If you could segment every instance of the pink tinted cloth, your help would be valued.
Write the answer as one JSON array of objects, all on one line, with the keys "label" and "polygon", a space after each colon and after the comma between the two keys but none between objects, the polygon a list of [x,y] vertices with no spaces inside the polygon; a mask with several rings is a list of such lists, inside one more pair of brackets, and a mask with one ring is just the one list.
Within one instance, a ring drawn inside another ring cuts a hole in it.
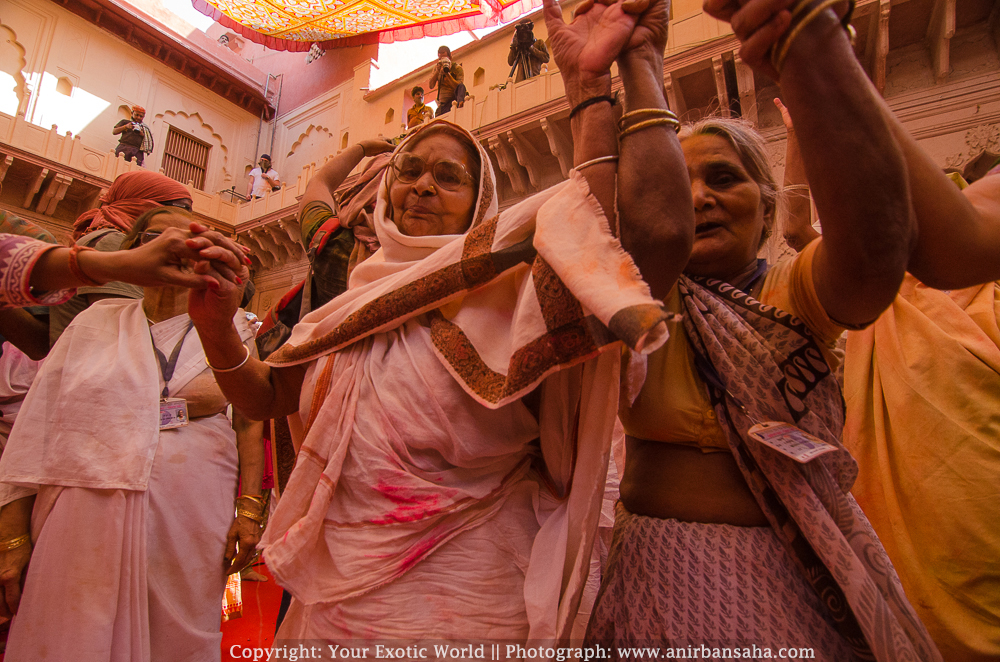
[{"label": "pink tinted cloth", "polygon": [[213,662],[219,659],[221,640],[221,604],[226,578],[221,568],[227,533],[233,519],[233,497],[237,481],[238,461],[234,432],[224,414],[192,421],[187,427],[162,432],[147,491],[103,490],[42,486],[33,512],[32,533],[35,544],[19,611],[12,624],[5,657],[9,662],[152,662],[174,660]]}]

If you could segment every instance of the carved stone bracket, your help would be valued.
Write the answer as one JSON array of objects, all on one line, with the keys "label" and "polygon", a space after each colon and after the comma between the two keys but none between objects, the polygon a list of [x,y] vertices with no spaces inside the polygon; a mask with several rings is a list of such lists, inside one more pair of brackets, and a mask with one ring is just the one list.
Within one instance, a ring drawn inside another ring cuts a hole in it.
[{"label": "carved stone bracket", "polygon": [[53,215],[59,202],[64,198],[69,187],[73,181],[73,177],[57,172],[53,178],[46,187],[45,192],[40,196],[38,204],[36,206],[36,211],[48,216]]},{"label": "carved stone bracket", "polygon": [[668,73],[664,77],[664,85],[667,96],[668,104],[670,108],[679,118],[683,118],[687,111],[686,101],[682,90],[672,74]]},{"label": "carved stone bracket", "polygon": [[528,174],[531,184],[536,191],[541,190],[542,160],[540,155],[533,145],[529,142],[521,135],[511,130],[506,132],[508,140],[513,147],[518,162],[524,167]]},{"label": "carved stone bracket", "polygon": [[712,64],[717,93],[718,98],[722,112],[724,117],[729,117],[731,113],[729,96],[726,84],[723,60],[721,55],[717,55],[712,58]]},{"label": "carved stone bracket", "polygon": [[868,60],[867,65],[870,77],[879,93],[884,93],[886,78],[886,61],[889,49],[889,20],[891,8],[890,0],[879,0],[878,10],[872,14],[871,22],[866,50]]},{"label": "carved stone bracket", "polygon": [[930,51],[935,78],[939,83],[947,77],[950,70],[950,40],[955,34],[956,7],[955,0],[935,0],[934,6],[928,27],[927,40]]},{"label": "carved stone bracket", "polygon": [[542,118],[540,121],[541,127],[547,138],[551,154],[556,157],[559,163],[561,172],[564,178],[568,178],[569,174],[569,170],[573,167],[573,150],[572,143],[553,118]]},{"label": "carved stone bracket", "polygon": [[277,265],[277,258],[269,249],[262,244],[254,234],[247,232],[239,236],[243,244],[250,248],[253,255],[267,270]]},{"label": "carved stone bracket", "polygon": [[758,125],[758,112],[754,76],[752,69],[743,62],[738,53],[734,52],[734,59],[737,81],[739,92],[741,113],[743,117],[755,125]]},{"label": "carved stone bracket", "polygon": [[268,225],[263,228],[273,241],[284,250],[290,259],[301,259],[305,254],[300,242],[293,240],[286,231],[281,228],[276,224]]},{"label": "carved stone bracket", "polygon": [[255,228],[249,231],[250,235],[254,237],[262,248],[271,254],[274,258],[276,264],[280,266],[286,262],[291,256],[287,249],[282,245],[277,243],[264,228]]},{"label": "carved stone bracket", "polygon": [[521,196],[527,194],[529,186],[529,179],[526,171],[518,162],[513,149],[500,135],[488,137],[488,145],[495,155],[501,169],[507,176],[516,195]]},{"label": "carved stone bracket", "polygon": [[31,201],[40,189],[49,171],[49,168],[42,168],[38,175],[34,179],[29,187],[23,203],[21,206],[26,209],[29,209]]},{"label": "carved stone bracket", "polygon": [[300,227],[298,221],[293,219],[284,219],[278,221],[278,226],[284,230],[293,241],[300,246],[302,246],[302,240]]},{"label": "carved stone bracket", "polygon": [[0,164],[0,182],[3,181],[10,166],[13,162],[14,158],[12,155],[7,155]]}]

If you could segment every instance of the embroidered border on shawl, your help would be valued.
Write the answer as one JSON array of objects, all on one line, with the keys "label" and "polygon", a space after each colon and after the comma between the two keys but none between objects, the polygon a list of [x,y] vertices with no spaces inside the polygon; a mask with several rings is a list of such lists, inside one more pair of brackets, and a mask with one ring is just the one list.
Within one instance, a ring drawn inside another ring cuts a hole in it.
[{"label": "embroidered border on shawl", "polygon": [[547,329],[551,332],[564,326],[576,322],[584,317],[583,309],[579,302],[573,297],[566,286],[547,262],[540,257],[536,257],[532,266],[532,277],[536,296]]},{"label": "embroidered border on shawl", "polygon": [[463,255],[460,261],[445,267],[374,299],[351,314],[333,330],[322,337],[298,346],[286,345],[270,356],[267,363],[279,366],[315,356],[346,345],[378,330],[417,311],[425,309],[454,295],[486,283],[498,275],[490,251],[494,239],[498,217],[471,230],[464,239]]},{"label": "embroidered border on shawl", "polygon": [[444,318],[438,311],[430,312],[432,341],[437,350],[465,384],[484,401],[495,404],[520,393],[537,383],[557,366],[565,366],[594,356],[610,343],[617,341],[600,321],[591,316],[584,317],[549,332],[515,351],[511,357],[507,376],[497,372],[487,365],[461,328]]}]

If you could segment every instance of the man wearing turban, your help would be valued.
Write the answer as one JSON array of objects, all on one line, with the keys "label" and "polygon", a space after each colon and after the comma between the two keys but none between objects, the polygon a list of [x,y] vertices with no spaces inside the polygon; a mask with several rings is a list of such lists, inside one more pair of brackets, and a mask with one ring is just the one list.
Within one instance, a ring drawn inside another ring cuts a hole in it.
[{"label": "man wearing turban", "polygon": [[137,164],[142,166],[145,154],[151,153],[153,149],[153,140],[151,130],[143,122],[146,110],[142,107],[137,105],[132,107],[130,120],[121,120],[115,126],[112,133],[120,136],[119,143],[115,150],[115,155],[123,154],[127,160],[135,159]]}]

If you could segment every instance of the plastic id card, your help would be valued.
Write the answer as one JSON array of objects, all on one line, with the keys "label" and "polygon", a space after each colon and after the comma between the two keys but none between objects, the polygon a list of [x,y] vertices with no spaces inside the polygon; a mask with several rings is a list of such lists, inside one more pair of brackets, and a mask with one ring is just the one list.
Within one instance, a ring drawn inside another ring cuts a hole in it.
[{"label": "plastic id card", "polygon": [[160,400],[160,415],[159,428],[160,430],[176,428],[188,425],[188,412],[186,400],[182,398],[165,398]]},{"label": "plastic id card", "polygon": [[751,437],[800,463],[805,463],[823,454],[836,450],[835,446],[825,442],[789,423],[768,421],[754,426],[747,432]]}]

